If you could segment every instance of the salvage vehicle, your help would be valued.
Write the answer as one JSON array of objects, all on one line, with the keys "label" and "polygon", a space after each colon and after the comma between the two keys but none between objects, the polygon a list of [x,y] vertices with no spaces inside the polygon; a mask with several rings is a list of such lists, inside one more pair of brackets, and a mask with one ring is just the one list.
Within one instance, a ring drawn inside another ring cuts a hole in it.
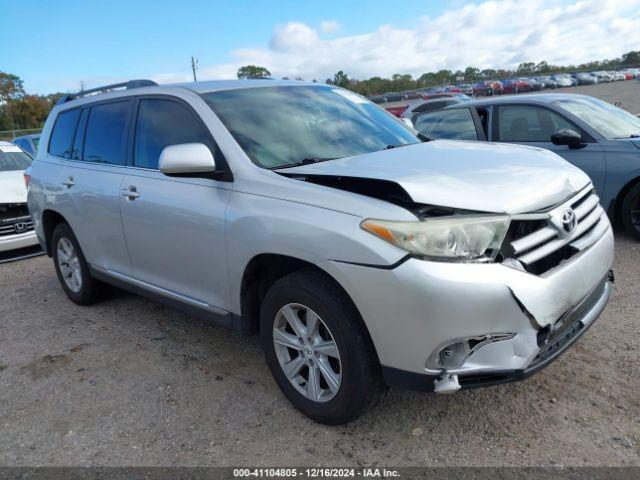
[{"label": "salvage vehicle", "polygon": [[39,251],[38,242],[27,206],[27,189],[25,183],[24,171],[31,166],[31,157],[19,147],[5,141],[0,141],[0,261],[13,260],[31,255]]},{"label": "salvage vehicle", "polygon": [[473,101],[460,109],[454,106],[438,112],[422,114],[413,119],[418,130],[432,138],[471,140],[487,140],[491,142],[506,142],[533,146],[551,150],[587,173],[590,177],[610,217],[621,222],[631,234],[640,240],[640,119],[616,106],[590,96],[571,94],[542,94],[516,98],[505,98]]},{"label": "salvage vehicle", "polygon": [[610,294],[614,236],[588,176],[550,151],[528,147],[438,140],[432,142],[360,95],[334,86],[270,80],[202,82],[160,86],[150,81],[138,80],[64,96],[47,118],[38,155],[32,166],[29,201],[39,240],[52,259],[63,290],[72,301],[84,306],[98,300],[104,282],[155,298],[246,333],[258,332],[267,362],[281,390],[296,408],[316,421],[332,424],[348,423],[374,403],[385,384],[442,393],[524,379],[552,362],[589,328],[603,310]]}]

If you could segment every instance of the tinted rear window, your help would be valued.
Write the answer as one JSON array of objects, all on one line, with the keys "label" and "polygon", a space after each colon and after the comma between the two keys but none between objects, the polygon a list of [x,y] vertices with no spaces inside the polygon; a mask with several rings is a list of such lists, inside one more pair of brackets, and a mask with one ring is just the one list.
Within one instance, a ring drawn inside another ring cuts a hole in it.
[{"label": "tinted rear window", "polygon": [[117,102],[101,104],[92,107],[89,114],[85,136],[83,160],[93,162],[120,165],[125,165],[124,143],[127,119],[130,105],[130,101]]},{"label": "tinted rear window", "polygon": [[49,154],[64,158],[70,158],[73,139],[80,112],[79,108],[67,111],[61,112],[56,119],[49,143]]}]

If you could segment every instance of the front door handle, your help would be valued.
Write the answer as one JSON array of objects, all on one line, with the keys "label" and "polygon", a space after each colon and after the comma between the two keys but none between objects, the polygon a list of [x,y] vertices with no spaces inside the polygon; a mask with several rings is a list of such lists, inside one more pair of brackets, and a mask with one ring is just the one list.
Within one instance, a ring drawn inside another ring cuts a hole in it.
[{"label": "front door handle", "polygon": [[127,188],[129,189],[122,189],[122,195],[130,200],[134,200],[142,195],[137,191],[137,190],[135,186],[131,186]]},{"label": "front door handle", "polygon": [[70,188],[76,184],[73,178],[74,177],[68,177],[68,179],[62,182],[67,188]]}]

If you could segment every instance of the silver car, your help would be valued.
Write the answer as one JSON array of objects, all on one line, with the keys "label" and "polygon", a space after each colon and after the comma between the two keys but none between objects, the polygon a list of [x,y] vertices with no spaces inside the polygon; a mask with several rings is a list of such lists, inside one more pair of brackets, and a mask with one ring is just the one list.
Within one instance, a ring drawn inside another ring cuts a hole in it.
[{"label": "silver car", "polygon": [[148,81],[136,81],[65,97],[53,110],[42,132],[42,144],[32,168],[28,201],[39,240],[53,260],[62,287],[71,300],[84,306],[98,300],[104,283],[119,286],[171,304],[245,333],[259,332],[266,359],[278,385],[294,406],[316,421],[337,425],[353,419],[371,405],[386,384],[441,393],[523,379],[545,367],[587,330],[606,305],[610,292],[613,234],[588,177],[552,152],[529,147],[426,139],[365,98],[334,86],[267,80],[247,80],[158,86]]}]

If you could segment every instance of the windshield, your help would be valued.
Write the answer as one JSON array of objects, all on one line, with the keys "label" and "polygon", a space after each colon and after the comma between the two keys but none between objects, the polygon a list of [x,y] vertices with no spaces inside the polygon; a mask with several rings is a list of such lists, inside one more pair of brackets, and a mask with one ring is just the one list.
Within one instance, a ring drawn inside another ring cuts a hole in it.
[{"label": "windshield", "polygon": [[420,143],[418,137],[398,121],[371,102],[351,92],[329,86],[301,86],[256,87],[207,93],[202,96],[254,163],[265,168],[277,168],[301,163],[339,158],[378,151],[391,147]]},{"label": "windshield", "polygon": [[13,171],[24,170],[31,165],[31,157],[29,156],[18,147],[13,145],[11,146],[0,146],[0,171]]},{"label": "windshield", "polygon": [[640,136],[640,119],[629,113],[608,103],[592,97],[582,97],[580,98],[560,100],[555,102],[558,105],[579,118],[604,137],[608,139],[616,139]]}]

